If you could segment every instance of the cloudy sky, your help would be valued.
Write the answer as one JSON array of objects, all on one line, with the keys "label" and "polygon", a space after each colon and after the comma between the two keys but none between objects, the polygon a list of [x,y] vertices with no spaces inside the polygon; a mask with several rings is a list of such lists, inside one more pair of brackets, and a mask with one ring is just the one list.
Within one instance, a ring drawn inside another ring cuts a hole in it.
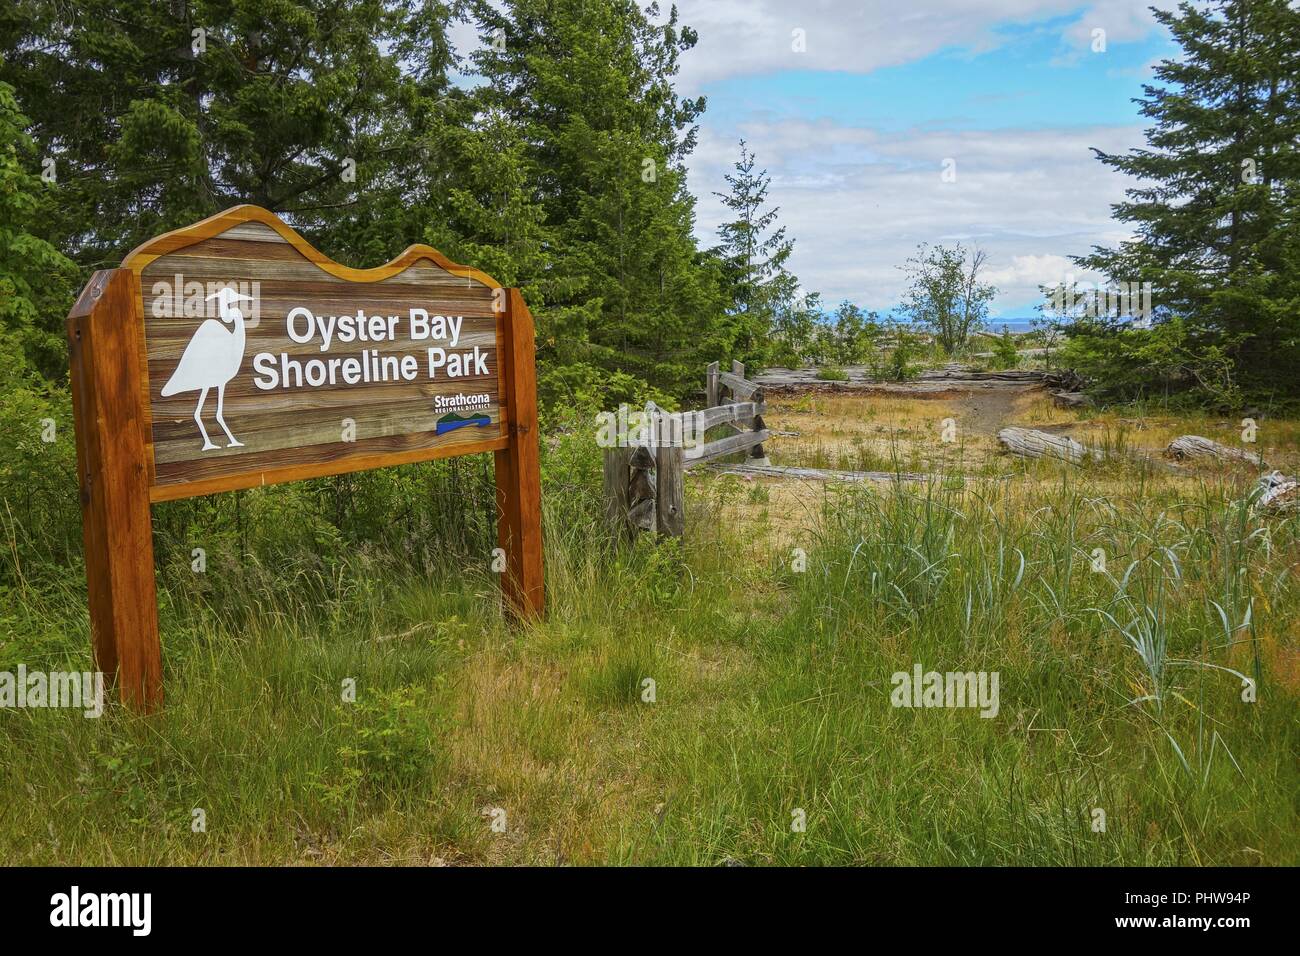
[{"label": "cloudy sky", "polygon": [[[697,150],[690,162],[690,186],[698,198],[699,236],[712,245],[725,210],[711,192],[722,188],[743,136],[772,177],[771,197],[796,244],[791,266],[808,291],[820,291],[830,304],[847,298],[867,308],[887,309],[898,303],[904,280],[898,268],[921,241],[977,244],[990,254],[990,278],[999,288],[994,317],[1030,317],[1039,285],[1062,281],[1067,272],[1086,279],[1065,257],[1125,238],[1128,229],[1110,218],[1110,205],[1121,198],[1126,179],[1094,159],[1090,146],[1113,152],[1142,144],[1143,122],[1133,102],[1156,61],[1176,54],[1176,48],[1147,11],[1148,0],[799,0],[677,0],[682,22],[699,31],[700,44],[684,56],[679,86],[683,94],[708,96]],[[945,163],[956,175],[944,182]]]}]

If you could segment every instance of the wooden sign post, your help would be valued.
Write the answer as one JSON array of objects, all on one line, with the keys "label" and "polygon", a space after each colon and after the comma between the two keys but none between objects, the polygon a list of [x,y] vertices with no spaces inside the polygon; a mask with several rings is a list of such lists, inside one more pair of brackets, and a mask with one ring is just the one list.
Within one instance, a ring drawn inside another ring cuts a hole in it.
[{"label": "wooden sign post", "polygon": [[151,528],[151,503],[469,453],[494,452],[500,544],[507,558],[502,591],[509,612],[523,619],[541,614],[544,603],[533,320],[520,295],[473,268],[453,264],[430,246],[413,245],[387,265],[359,271],[329,260],[269,211],[246,204],[147,242],[127,256],[121,268],[96,272],[67,318],[93,650],[97,669],[117,676],[122,701],[138,710],[153,710],[163,699]]}]

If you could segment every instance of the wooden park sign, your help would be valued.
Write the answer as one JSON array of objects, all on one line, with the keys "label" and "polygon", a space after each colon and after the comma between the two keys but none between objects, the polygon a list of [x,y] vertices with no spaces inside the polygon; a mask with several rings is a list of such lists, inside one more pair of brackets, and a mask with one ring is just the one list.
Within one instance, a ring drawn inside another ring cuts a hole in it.
[{"label": "wooden park sign", "polygon": [[540,614],[543,604],[540,498],[533,321],[520,295],[473,268],[455,265],[429,246],[412,245],[390,263],[371,269],[352,269],[331,261],[266,209],[246,204],[150,240],[128,255],[120,268],[95,273],[67,318],[93,650],[98,670],[117,675],[122,701],[141,710],[154,709],[163,699],[150,509],[155,502],[470,453],[494,452],[501,549],[505,551],[504,595],[509,611],[524,618]]}]

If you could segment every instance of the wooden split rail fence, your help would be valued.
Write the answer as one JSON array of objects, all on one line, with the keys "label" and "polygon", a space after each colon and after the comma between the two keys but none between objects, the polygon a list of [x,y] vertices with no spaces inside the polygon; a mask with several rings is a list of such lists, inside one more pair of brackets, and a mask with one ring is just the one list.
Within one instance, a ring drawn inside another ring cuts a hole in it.
[{"label": "wooden split rail fence", "polygon": [[[684,478],[686,470],[731,454],[748,451],[751,463],[768,464],[763,444],[772,437],[763,420],[765,410],[763,387],[745,379],[743,363],[733,362],[731,372],[723,372],[716,361],[708,366],[706,377],[706,407],[702,410],[668,413],[649,402],[631,434],[619,433],[619,445],[604,449],[604,490],[607,520],[617,540],[628,540],[645,531],[680,537],[684,531]],[[725,426],[732,434],[705,442],[706,432]]]}]

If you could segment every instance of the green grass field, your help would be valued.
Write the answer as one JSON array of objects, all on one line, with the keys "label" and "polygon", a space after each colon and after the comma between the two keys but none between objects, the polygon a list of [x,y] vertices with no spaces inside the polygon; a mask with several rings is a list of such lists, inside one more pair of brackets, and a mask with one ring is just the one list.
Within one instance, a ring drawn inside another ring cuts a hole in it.
[{"label": "green grass field", "polygon": [[[1253,517],[1242,477],[1207,475],[1194,482],[1037,464],[1004,482],[815,490],[793,522],[760,486],[691,473],[687,540],[613,551],[599,523],[598,459],[586,436],[552,442],[544,459],[549,616],[520,631],[502,621],[490,559],[486,462],[399,468],[389,500],[427,499],[416,515],[359,514],[377,477],[312,483],[306,491],[271,489],[160,509],[157,531],[167,704],[159,715],[141,719],[114,706],[98,721],[67,710],[0,710],[0,855],[9,864],[596,864],[770,864],[1295,865],[1298,861],[1298,521]],[[0,667],[89,667],[82,569],[26,560],[42,536],[11,513],[5,520],[7,593]],[[892,674],[927,670],[999,672],[1000,707],[992,719],[969,709],[892,707]],[[190,570],[190,545],[209,542],[205,573]],[[383,529],[371,546],[329,528]],[[1243,700],[1243,675],[1255,683],[1255,701]]]}]

